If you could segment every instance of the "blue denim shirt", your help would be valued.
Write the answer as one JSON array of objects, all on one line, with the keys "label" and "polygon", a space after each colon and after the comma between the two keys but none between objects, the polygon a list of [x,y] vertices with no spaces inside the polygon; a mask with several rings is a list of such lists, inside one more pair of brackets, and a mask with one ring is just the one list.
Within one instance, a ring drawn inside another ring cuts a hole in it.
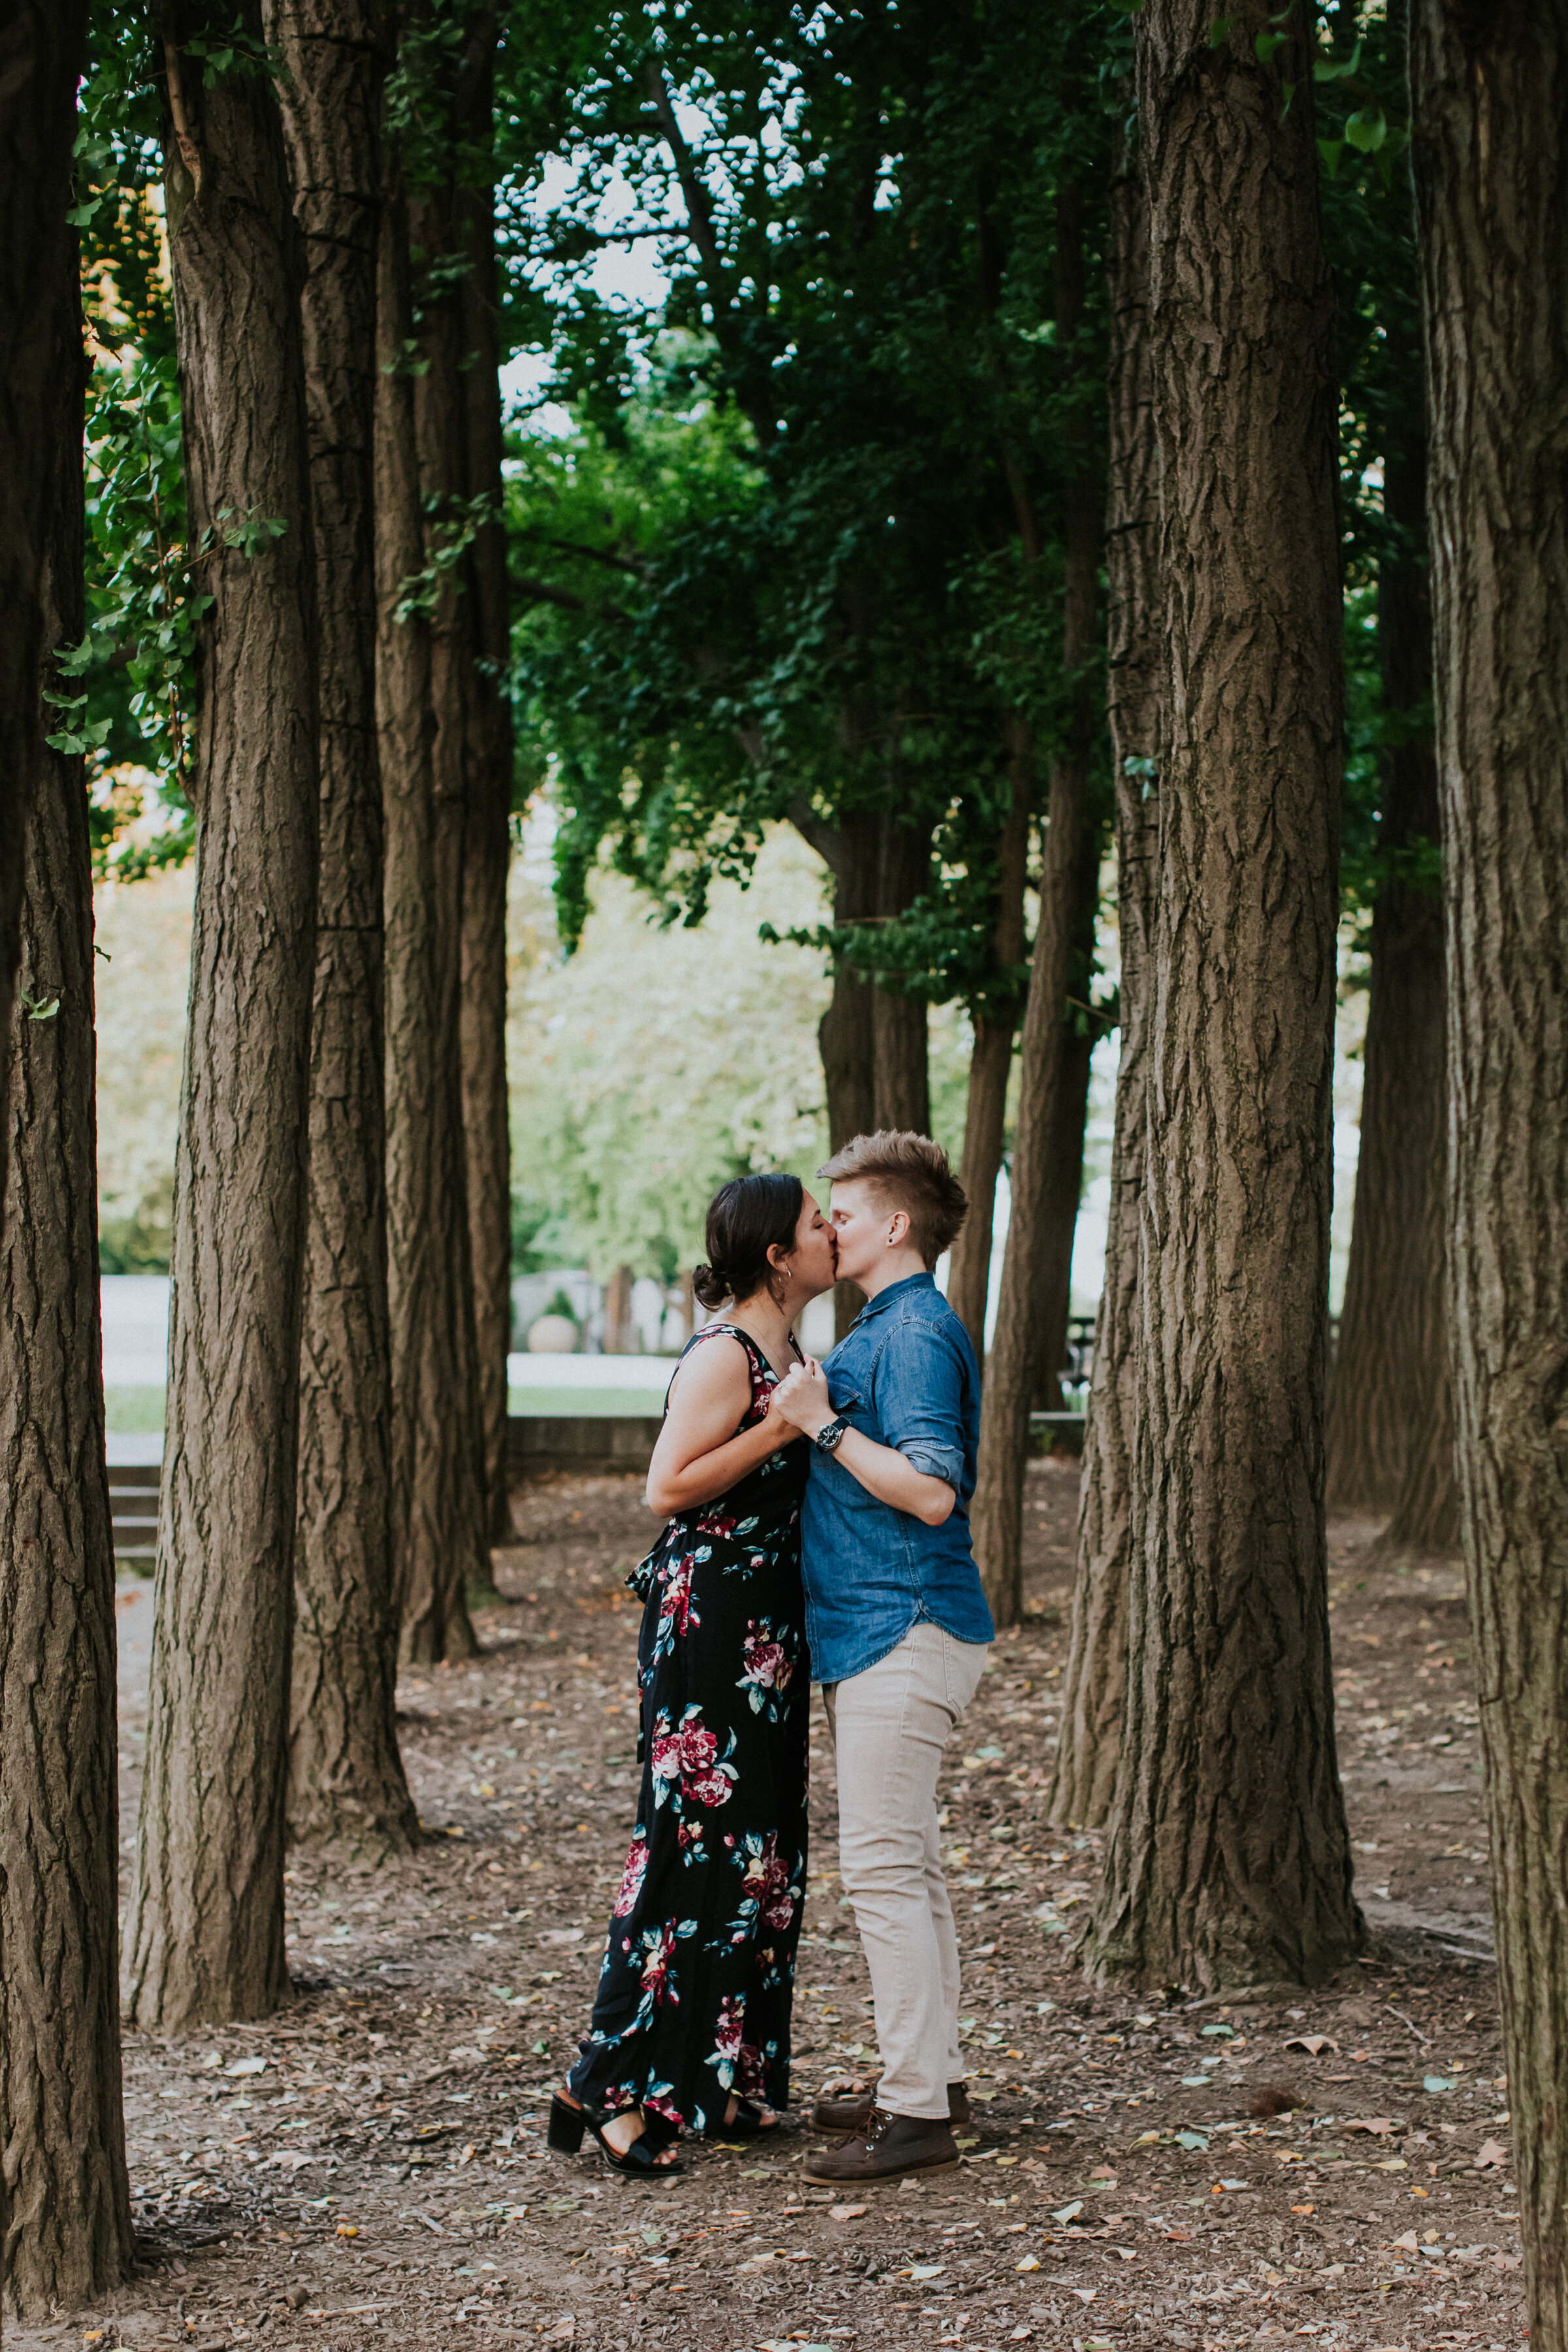
[{"label": "blue denim shirt", "polygon": [[823,1364],[835,1410],[868,1437],[900,1451],[917,1468],[951,1483],[958,1499],[947,1520],[934,1528],[870,1495],[837,1459],[813,1448],[803,1514],[803,1570],[814,1677],[832,1685],[865,1671],[894,1649],[916,1622],[931,1622],[963,1643],[987,1643],[995,1633],[973,1559],[967,1508],[975,1486],[980,1380],[968,1333],[927,1272],[892,1284],[875,1297]]}]

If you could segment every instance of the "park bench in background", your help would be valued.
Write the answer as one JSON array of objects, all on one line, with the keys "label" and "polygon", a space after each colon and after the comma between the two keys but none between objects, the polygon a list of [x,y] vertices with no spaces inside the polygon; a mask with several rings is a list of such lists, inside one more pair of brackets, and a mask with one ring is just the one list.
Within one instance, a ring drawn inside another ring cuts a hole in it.
[{"label": "park bench in background", "polygon": [[117,1563],[150,1571],[155,1559],[162,1465],[154,1463],[110,1464],[108,1470],[113,1550]]}]

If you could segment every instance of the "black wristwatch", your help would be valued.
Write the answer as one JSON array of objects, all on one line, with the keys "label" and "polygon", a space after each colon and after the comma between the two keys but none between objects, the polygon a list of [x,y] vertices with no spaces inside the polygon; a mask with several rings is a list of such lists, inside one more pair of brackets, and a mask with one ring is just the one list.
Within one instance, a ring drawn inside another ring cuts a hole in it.
[{"label": "black wristwatch", "polygon": [[826,1423],[816,1433],[813,1442],[820,1452],[829,1455],[835,1452],[851,1423],[840,1414]]}]

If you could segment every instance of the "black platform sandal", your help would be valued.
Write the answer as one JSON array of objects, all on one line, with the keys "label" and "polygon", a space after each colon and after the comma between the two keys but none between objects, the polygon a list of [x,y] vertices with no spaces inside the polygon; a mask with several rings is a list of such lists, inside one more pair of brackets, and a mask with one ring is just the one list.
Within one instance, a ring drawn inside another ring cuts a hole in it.
[{"label": "black platform sandal", "polygon": [[604,2127],[611,2118],[607,2116],[596,2116],[584,2106],[574,2106],[558,2094],[552,2100],[546,2144],[554,2154],[574,2155],[580,2151],[584,2130],[591,2132],[611,2168],[626,2176],[672,2178],[684,2170],[682,2164],[658,2162],[659,2148],[669,2142],[650,2144],[647,2127],[623,2155],[605,2138]]}]

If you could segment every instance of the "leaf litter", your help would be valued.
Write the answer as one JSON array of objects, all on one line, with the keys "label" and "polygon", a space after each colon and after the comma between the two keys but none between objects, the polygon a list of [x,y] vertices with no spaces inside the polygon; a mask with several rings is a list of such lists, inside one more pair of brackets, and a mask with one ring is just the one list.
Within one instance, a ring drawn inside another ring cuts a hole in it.
[{"label": "leaf litter", "polygon": [[[943,1783],[943,1833],[964,1956],[964,2043],[976,2121],[960,2172],[841,2206],[801,2184],[799,2108],[774,2147],[698,2148],[679,2181],[619,2181],[594,2157],[551,2162],[542,2149],[548,2096],[583,2028],[636,1793],[635,1608],[619,1581],[649,1534],[632,1480],[538,1480],[517,1497],[518,1543],[495,1559],[502,1602],[479,1612],[479,1658],[405,1675],[398,1695],[409,1777],[428,1835],[416,1856],[375,1869],[291,1854],[288,1889],[294,2002],[279,2019],[178,2041],[126,2036],[127,2121],[140,2257],[133,2284],[70,2324],[107,2346],[322,2346],[331,2316],[415,2352],[525,2342],[696,2352],[909,2342],[923,2316],[952,2345],[1222,2346],[1314,2330],[1346,2352],[1517,2337],[1521,2305],[1506,2137],[1483,2131],[1504,2105],[1492,1971],[1451,1948],[1483,1936],[1488,1906],[1460,1580],[1452,1562],[1384,1570],[1366,1557],[1367,1529],[1334,1530],[1334,1630],[1348,1815],[1401,1916],[1373,1917],[1373,1962],[1310,1994],[1234,2004],[1093,1995],[1062,1958],[1066,1927],[1093,1899],[1100,1843],[1045,1818],[1068,1613],[1076,1465],[1047,1461],[1029,1470],[1025,1627],[1001,1641]],[[812,1737],[814,1843],[796,2013],[799,2095],[875,2080],[868,1980],[834,1869],[830,1758],[818,1712]],[[125,1834],[134,1830],[140,1766],[121,1773]],[[1343,2046],[1363,2100],[1338,2108]],[[1429,1747],[1423,1705],[1455,1736],[1440,1755]],[[121,1730],[144,1728],[145,1694],[131,1693]],[[12,2327],[17,2352],[59,2339]]]}]

